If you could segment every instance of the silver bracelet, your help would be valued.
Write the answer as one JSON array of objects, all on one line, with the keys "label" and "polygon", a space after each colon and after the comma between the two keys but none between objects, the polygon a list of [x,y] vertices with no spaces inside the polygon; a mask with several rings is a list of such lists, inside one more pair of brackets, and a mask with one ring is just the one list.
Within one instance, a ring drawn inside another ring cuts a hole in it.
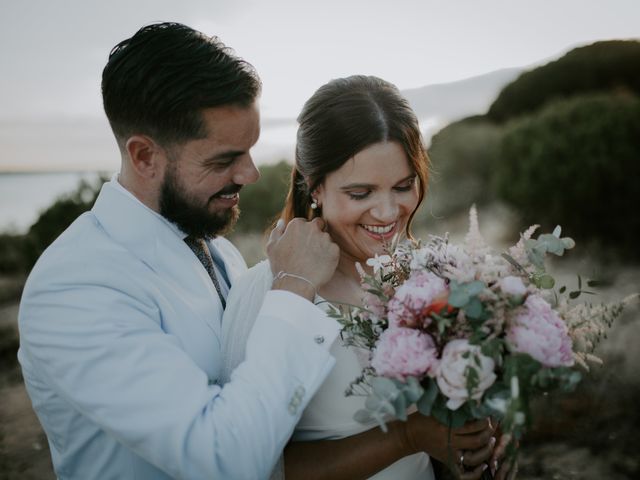
[{"label": "silver bracelet", "polygon": [[303,281],[307,283],[313,288],[314,292],[314,298],[317,294],[317,289],[315,285],[308,279],[302,276],[296,274],[288,273],[284,271],[280,271],[274,276],[274,281],[282,279],[286,277],[289,277]]}]

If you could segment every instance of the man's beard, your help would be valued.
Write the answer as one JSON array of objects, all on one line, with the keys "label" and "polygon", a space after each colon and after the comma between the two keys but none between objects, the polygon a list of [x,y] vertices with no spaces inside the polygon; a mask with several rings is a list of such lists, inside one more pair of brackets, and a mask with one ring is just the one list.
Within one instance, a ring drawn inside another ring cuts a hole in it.
[{"label": "man's beard", "polygon": [[[195,199],[179,184],[174,169],[169,168],[164,179],[160,194],[160,214],[164,217],[178,226],[186,235],[201,238],[210,238],[227,233],[231,230],[237,221],[240,211],[238,206],[212,213],[209,209],[209,202],[203,204]],[[241,187],[237,185],[230,185],[221,190],[217,195],[237,192]]]}]

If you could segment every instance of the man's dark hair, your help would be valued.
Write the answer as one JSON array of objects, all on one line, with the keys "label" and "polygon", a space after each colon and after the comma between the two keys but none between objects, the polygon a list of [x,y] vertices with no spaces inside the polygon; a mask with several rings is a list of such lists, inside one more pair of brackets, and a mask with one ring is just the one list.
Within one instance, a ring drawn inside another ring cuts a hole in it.
[{"label": "man's dark hair", "polygon": [[112,49],[102,75],[102,94],[105,111],[119,144],[134,134],[145,134],[164,145],[179,144],[191,139],[202,138],[207,136],[201,114],[203,109],[229,105],[247,107],[260,95],[261,83],[255,70],[249,63],[238,57],[216,37],[210,37],[179,23],[158,23],[143,27],[130,38],[121,42]]}]

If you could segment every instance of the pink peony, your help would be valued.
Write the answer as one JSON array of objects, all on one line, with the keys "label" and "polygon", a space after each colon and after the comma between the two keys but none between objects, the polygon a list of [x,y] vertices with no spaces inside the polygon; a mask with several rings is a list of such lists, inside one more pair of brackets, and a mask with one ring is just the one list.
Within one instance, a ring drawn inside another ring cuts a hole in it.
[{"label": "pink peony", "polygon": [[418,330],[406,328],[389,328],[382,333],[376,345],[371,363],[377,374],[382,376],[395,378],[402,381],[408,376],[415,376],[420,377],[426,374],[435,374],[438,365],[437,352],[434,341],[431,336]]},{"label": "pink peony", "polygon": [[446,300],[448,293],[448,289],[444,280],[431,272],[415,271],[405,283],[398,288],[388,304],[390,327],[427,327],[431,322],[429,315],[434,309],[429,307],[435,304],[441,309],[446,307]]},{"label": "pink peony", "polygon": [[[493,359],[482,354],[479,345],[471,345],[467,339],[458,339],[450,342],[444,348],[437,374],[437,383],[443,395],[448,398],[446,406],[452,410],[456,410],[469,399],[479,400],[485,391],[494,383],[497,377],[494,372],[495,364]],[[478,379],[476,387],[469,393],[467,378],[469,368],[475,368]]]},{"label": "pink peony", "polygon": [[512,321],[507,331],[507,341],[510,347],[514,351],[528,354],[546,367],[569,366],[574,364],[571,340],[565,323],[544,299],[536,295],[530,295],[517,315]]}]

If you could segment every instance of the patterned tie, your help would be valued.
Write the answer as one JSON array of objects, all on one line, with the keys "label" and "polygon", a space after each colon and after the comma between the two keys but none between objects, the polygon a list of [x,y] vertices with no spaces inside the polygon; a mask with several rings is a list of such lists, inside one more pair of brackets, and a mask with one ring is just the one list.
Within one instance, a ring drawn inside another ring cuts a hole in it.
[{"label": "patterned tie", "polygon": [[226,302],[221,289],[219,281],[216,274],[212,257],[204,239],[188,236],[184,241],[192,250],[203,265],[209,275],[220,298],[223,308],[226,308]]}]

